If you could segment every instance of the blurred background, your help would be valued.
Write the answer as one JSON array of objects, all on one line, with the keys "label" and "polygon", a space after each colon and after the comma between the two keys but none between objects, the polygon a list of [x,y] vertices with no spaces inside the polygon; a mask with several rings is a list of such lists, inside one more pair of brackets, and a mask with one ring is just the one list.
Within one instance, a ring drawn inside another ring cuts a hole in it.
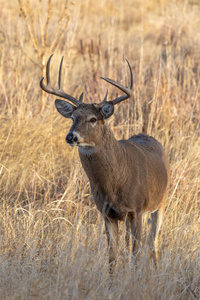
[{"label": "blurred background", "polygon": [[[47,0],[0,0],[0,265],[0,298],[9,299],[170,299],[198,299],[200,295],[200,225],[200,124],[199,120],[200,110],[199,78],[200,72],[200,1],[146,0],[69,1]],[[123,84],[129,85],[129,72],[124,58],[128,59],[132,67],[134,76],[134,92],[132,98],[119,105],[109,123],[117,139],[127,138],[140,132],[149,133],[161,142],[169,157],[171,169],[171,180],[167,195],[165,216],[160,236],[160,253],[158,270],[154,268],[146,252],[145,241],[148,225],[144,229],[142,259],[138,267],[128,261],[124,248],[125,228],[121,224],[120,247],[117,268],[112,288],[109,284],[108,257],[103,221],[90,197],[90,187],[79,160],[77,149],[70,148],[64,140],[72,121],[62,118],[57,112],[54,104],[55,96],[41,92],[39,81],[45,75],[46,61],[54,53],[51,63],[51,83],[56,89],[60,59],[64,55],[63,72],[63,90],[77,98],[84,91],[84,103],[101,102],[108,88],[108,101],[119,95],[119,90],[101,80],[100,76],[109,77]]]}]

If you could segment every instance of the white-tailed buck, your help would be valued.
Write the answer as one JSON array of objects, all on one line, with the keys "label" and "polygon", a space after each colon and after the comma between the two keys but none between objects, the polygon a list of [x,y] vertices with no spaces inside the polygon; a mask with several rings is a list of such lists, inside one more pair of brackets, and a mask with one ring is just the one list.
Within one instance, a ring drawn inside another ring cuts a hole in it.
[{"label": "white-tailed buck", "polygon": [[151,241],[150,245],[155,263],[157,258],[156,250],[158,233],[161,225],[165,207],[165,196],[169,175],[169,167],[166,155],[160,143],[152,137],[142,133],[137,135],[132,136],[127,140],[116,140],[106,121],[114,112],[114,106],[132,96],[133,81],[132,70],[128,61],[127,61],[131,77],[130,89],[125,87],[111,79],[102,77],[102,79],[115,86],[125,93],[125,94],[111,101],[107,101],[107,92],[103,102],[90,104],[83,103],[83,92],[78,100],[70,95],[66,94],[62,89],[61,85],[62,59],[60,64],[58,84],[58,89],[54,89],[51,85],[49,71],[52,54],[47,62],[46,73],[47,86],[43,82],[44,76],[40,82],[40,86],[44,91],[66,99],[72,103],[56,99],[55,104],[58,112],[67,118],[72,118],[73,124],[66,137],[67,143],[72,146],[78,146],[79,154],[82,165],[90,181],[91,191],[97,207],[104,217],[109,247],[109,257],[110,267],[115,260],[118,243],[118,222],[124,220],[127,227],[126,240],[127,246],[129,247],[130,236],[129,232],[131,229],[132,239],[132,251],[135,256],[140,245],[142,226],[142,215],[147,212],[151,212],[152,223],[151,228]]}]

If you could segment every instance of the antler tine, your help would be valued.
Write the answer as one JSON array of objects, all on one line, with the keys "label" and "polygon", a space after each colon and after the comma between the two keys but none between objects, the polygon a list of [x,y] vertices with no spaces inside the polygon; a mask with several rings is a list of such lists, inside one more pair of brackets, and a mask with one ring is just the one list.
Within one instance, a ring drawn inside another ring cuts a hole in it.
[{"label": "antler tine", "polygon": [[[98,103],[97,106],[101,108],[105,103],[106,103],[108,94],[108,89],[107,91],[104,98],[102,102]],[[101,76],[101,78],[102,78],[102,77]]]},{"label": "antler tine", "polygon": [[82,92],[79,98],[79,102],[82,103],[83,101],[83,96],[84,92]]},{"label": "antler tine", "polygon": [[49,58],[47,62],[46,69],[46,79],[47,85],[45,86],[43,82],[43,81],[45,77],[42,77],[40,81],[40,86],[44,91],[49,93],[49,89],[48,88],[50,84],[50,79],[49,68],[51,59],[53,55],[53,53]]},{"label": "antler tine", "polygon": [[58,82],[58,87],[60,91],[62,88],[62,65],[64,57],[63,55],[60,63],[59,73]]},{"label": "antler tine", "polygon": [[103,103],[105,103],[107,101],[108,91],[108,89],[102,102]]},{"label": "antler tine", "polygon": [[118,97],[115,99],[111,101],[110,102],[114,105],[129,98],[129,96],[130,98],[133,92],[132,87],[133,89],[133,78],[132,69],[128,60],[126,59],[130,71],[131,79],[130,87],[128,88],[127,86],[127,88],[122,85],[119,83],[111,79],[103,77],[101,77],[102,79],[115,86],[121,90],[121,91],[125,92],[125,95]]},{"label": "antler tine", "polygon": [[69,95],[62,90],[61,82],[62,76],[62,69],[63,57],[62,57],[59,70],[58,85],[58,89],[55,89],[51,86],[50,81],[50,64],[53,53],[49,58],[46,67],[46,75],[47,85],[45,85],[43,81],[44,79],[44,77],[41,78],[40,83],[40,87],[46,92],[60,97],[68,100],[74,104],[74,105],[79,106],[80,102],[75,98],[70,95]]},{"label": "antler tine", "polygon": [[131,76],[131,80],[130,87],[129,87],[132,92],[133,84],[133,75],[131,66],[128,60],[128,59],[125,58],[126,61],[128,65],[130,72]]},{"label": "antler tine", "polygon": [[49,58],[47,62],[46,69],[46,75],[47,85],[50,85],[50,71],[49,73],[51,59],[53,55],[53,53]]}]

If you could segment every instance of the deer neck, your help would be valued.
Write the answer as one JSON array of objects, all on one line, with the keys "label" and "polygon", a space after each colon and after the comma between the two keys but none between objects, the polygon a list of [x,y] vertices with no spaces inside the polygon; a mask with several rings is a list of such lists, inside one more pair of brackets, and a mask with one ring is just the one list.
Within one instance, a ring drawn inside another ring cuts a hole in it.
[{"label": "deer neck", "polygon": [[111,156],[112,153],[115,157],[116,151],[119,147],[119,144],[110,128],[109,127],[105,125],[102,129],[101,133],[95,143],[95,147],[88,147],[82,148],[84,147],[79,147],[79,154],[81,159],[83,158],[87,158],[90,160],[93,158],[97,157],[100,159],[101,156],[110,158],[109,159],[113,158]]},{"label": "deer neck", "polygon": [[79,148],[79,154],[81,162],[86,173],[90,181],[91,182],[95,181],[99,182],[103,181],[110,176],[113,176],[116,169],[116,165],[119,165],[121,160],[123,156],[123,150],[121,145],[115,138],[110,128],[105,125],[102,129],[102,131],[99,139],[99,143],[96,143],[96,146],[90,149],[83,149]]}]

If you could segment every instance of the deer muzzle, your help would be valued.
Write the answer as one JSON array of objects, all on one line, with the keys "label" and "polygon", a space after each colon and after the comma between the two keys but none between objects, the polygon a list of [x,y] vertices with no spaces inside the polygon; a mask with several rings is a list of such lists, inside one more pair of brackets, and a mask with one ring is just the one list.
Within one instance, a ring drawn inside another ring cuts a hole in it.
[{"label": "deer muzzle", "polygon": [[66,138],[66,142],[72,146],[75,146],[77,144],[78,140],[77,136],[71,132],[67,134]]}]

